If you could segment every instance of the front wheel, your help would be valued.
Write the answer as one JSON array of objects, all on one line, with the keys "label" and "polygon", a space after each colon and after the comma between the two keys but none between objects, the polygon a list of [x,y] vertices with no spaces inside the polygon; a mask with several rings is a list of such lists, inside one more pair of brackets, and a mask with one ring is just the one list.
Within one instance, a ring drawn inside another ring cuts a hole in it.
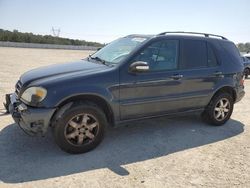
[{"label": "front wheel", "polygon": [[209,104],[206,108],[204,112],[202,114],[203,119],[207,122],[211,124],[219,126],[220,125],[222,125],[226,123],[230,117],[232,113],[234,105],[234,102],[232,96],[228,93],[219,93],[213,97]]},{"label": "front wheel", "polygon": [[102,110],[93,104],[77,104],[79,105],[74,105],[69,109],[64,112],[62,116],[58,119],[53,127],[53,132],[55,139],[55,141],[60,148],[66,152],[75,154],[87,152],[93,149],[98,146],[103,139],[106,125],[106,117]]}]

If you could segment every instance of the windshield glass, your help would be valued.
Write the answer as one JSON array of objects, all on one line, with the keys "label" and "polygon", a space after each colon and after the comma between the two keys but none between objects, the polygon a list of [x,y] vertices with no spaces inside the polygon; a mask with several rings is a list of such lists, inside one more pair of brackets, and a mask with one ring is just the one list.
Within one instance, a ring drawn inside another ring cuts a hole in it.
[{"label": "windshield glass", "polygon": [[142,37],[125,37],[116,40],[107,45],[92,55],[90,56],[93,58],[98,58],[110,64],[116,64],[118,63],[128,56],[135,48],[143,43],[148,38]]}]

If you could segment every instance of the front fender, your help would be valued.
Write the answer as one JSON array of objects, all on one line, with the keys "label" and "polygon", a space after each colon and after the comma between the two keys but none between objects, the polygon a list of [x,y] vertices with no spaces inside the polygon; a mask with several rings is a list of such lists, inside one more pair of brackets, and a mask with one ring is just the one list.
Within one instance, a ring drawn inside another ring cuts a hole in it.
[{"label": "front fender", "polygon": [[55,107],[59,106],[62,102],[68,99],[76,96],[89,95],[95,96],[99,97],[103,99],[107,102],[109,103],[118,102],[119,97],[118,96],[119,92],[118,91],[118,87],[112,86],[114,87],[105,88],[107,87],[101,87],[90,85],[86,85],[82,86],[73,84],[75,85],[69,88],[71,89],[66,89],[63,87],[52,90],[54,91],[49,91],[48,94],[46,101],[44,101],[43,105],[47,107]]}]

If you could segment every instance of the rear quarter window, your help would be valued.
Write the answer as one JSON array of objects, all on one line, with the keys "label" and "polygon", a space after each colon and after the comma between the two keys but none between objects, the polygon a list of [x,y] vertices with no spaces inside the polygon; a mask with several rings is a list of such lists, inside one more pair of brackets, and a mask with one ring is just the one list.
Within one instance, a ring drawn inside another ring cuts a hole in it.
[{"label": "rear quarter window", "polygon": [[221,44],[222,48],[223,47],[227,54],[230,59],[234,62],[239,62],[239,64],[242,60],[241,59],[240,53],[238,49],[235,45],[236,44],[234,44],[230,42],[224,42],[222,43]]}]

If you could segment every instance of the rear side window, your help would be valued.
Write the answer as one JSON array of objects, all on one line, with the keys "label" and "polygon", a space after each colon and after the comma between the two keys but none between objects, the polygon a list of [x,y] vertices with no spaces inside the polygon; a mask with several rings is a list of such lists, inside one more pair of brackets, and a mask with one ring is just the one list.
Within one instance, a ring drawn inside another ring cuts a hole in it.
[{"label": "rear side window", "polygon": [[180,68],[183,69],[192,69],[196,68],[207,67],[207,45],[205,41],[193,40],[183,40],[182,42],[181,57],[181,61]]},{"label": "rear side window", "polygon": [[208,43],[207,44],[207,59],[208,67],[213,67],[218,65],[217,59],[213,49],[211,45]]}]

